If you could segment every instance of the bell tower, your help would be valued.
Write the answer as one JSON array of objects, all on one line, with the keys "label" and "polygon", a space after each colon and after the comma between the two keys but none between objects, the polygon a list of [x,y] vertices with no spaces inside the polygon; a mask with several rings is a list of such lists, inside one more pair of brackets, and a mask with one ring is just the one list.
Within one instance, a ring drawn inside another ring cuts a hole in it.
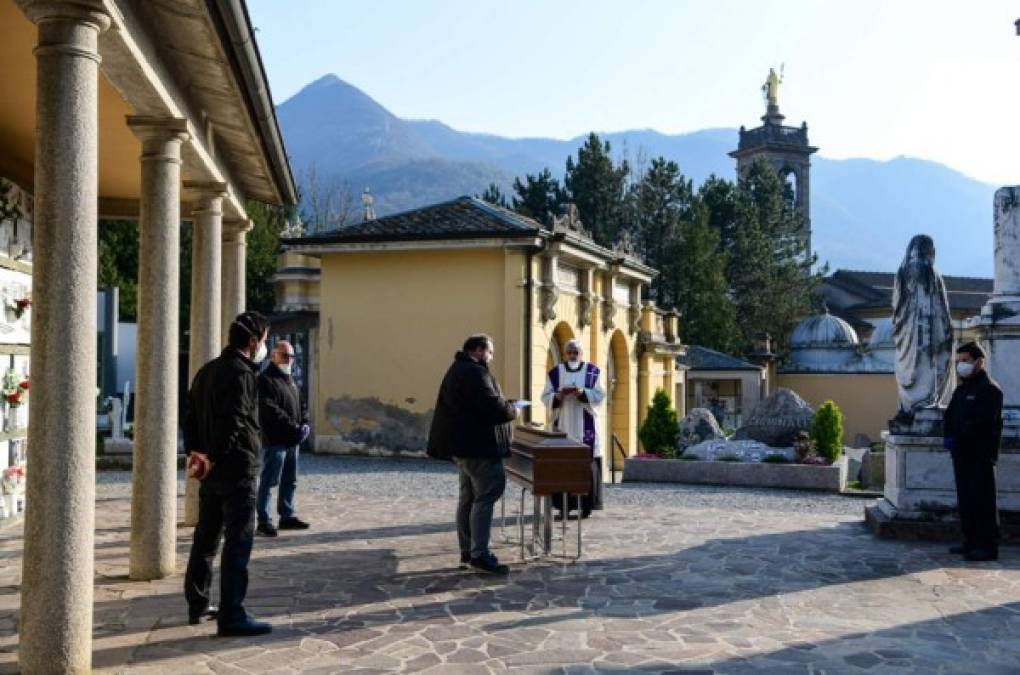
[{"label": "bell tower", "polygon": [[782,70],[778,76],[774,69],[770,69],[769,75],[762,87],[766,105],[766,114],[761,118],[763,125],[749,130],[740,126],[738,148],[728,154],[735,159],[738,178],[744,178],[756,159],[763,158],[768,161],[784,184],[793,201],[794,207],[803,215],[805,255],[811,255],[810,191],[810,156],[818,150],[809,144],[807,122],[798,127],[786,126],[778,104],[778,90],[782,80]]}]

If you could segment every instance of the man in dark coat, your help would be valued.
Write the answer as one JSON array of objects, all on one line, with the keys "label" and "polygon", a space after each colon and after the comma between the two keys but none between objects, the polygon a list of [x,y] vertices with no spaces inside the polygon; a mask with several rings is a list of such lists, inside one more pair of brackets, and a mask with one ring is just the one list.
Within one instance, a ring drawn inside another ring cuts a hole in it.
[{"label": "man in dark coat", "polygon": [[[253,545],[256,478],[259,472],[261,447],[258,402],[257,364],[265,359],[268,321],[258,312],[247,312],[238,316],[229,327],[229,343],[220,356],[204,365],[197,373],[190,389],[184,427],[189,474],[202,482],[199,495],[199,519],[195,531],[184,584],[190,623],[197,624],[204,617],[216,616],[219,636],[246,636],[270,633],[271,625],[251,619],[243,605],[248,583],[247,567]],[[212,565],[222,536],[224,540],[221,568],[220,606],[218,612],[210,604]]]},{"label": "man in dark coat", "polygon": [[498,384],[488,368],[494,353],[492,339],[485,335],[476,335],[468,338],[443,379],[437,401],[428,443],[428,454],[432,457],[453,458],[459,469],[460,492],[457,510],[457,524],[462,566],[493,574],[506,575],[509,570],[489,551],[489,544],[493,507],[503,494],[505,486],[503,459],[509,455],[511,424],[518,412],[512,402],[504,398]]},{"label": "man in dark coat", "polygon": [[977,344],[970,342],[958,348],[956,369],[961,381],[954,392],[944,418],[945,446],[951,450],[958,498],[958,507],[964,538],[963,545],[950,548],[952,553],[962,553],[968,561],[996,560],[998,556],[998,541],[999,535],[995,472],[1001,438],[1003,394],[984,369],[985,354]]},{"label": "man in dark coat", "polygon": [[296,493],[299,446],[309,436],[310,428],[302,412],[299,392],[291,374],[295,351],[289,342],[282,340],[276,343],[270,356],[271,362],[259,377],[259,403],[263,445],[262,468],[259,484],[257,503],[258,524],[257,531],[260,535],[274,537],[278,535],[269,513],[272,487],[279,485],[277,509],[280,516],[279,529],[307,529],[310,525],[296,516],[293,497]]}]

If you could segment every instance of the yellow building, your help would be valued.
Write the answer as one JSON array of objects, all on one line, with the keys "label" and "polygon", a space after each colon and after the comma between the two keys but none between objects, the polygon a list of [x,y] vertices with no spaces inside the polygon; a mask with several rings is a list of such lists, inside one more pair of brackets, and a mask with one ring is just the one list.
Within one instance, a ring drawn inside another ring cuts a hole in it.
[{"label": "yellow building", "polygon": [[844,417],[844,442],[857,448],[878,440],[899,407],[895,374],[895,349],[891,319],[876,319],[870,339],[863,345],[854,329],[847,321],[827,312],[806,318],[793,331],[790,338],[791,351],[788,360],[779,370],[776,380],[778,386],[792,389],[816,410],[827,400],[833,400],[842,410]]},{"label": "yellow building", "polygon": [[678,391],[676,357],[683,352],[677,337],[677,316],[641,301],[642,291],[656,274],[623,245],[611,250],[597,245],[588,237],[571,206],[550,231],[534,221],[468,196],[355,225],[329,234],[286,239],[276,282],[278,309],[289,313],[317,311],[318,323],[310,322],[307,388],[318,452],[423,453],[439,382],[467,335],[484,331],[495,339],[496,355],[491,367],[508,397],[532,400],[528,421],[546,423],[548,413],[539,400],[548,370],[559,360],[565,341],[576,337],[586,346],[585,358],[600,366],[608,396],[603,412],[605,448],[615,436],[623,453],[632,454],[638,449],[637,430],[656,389]]}]

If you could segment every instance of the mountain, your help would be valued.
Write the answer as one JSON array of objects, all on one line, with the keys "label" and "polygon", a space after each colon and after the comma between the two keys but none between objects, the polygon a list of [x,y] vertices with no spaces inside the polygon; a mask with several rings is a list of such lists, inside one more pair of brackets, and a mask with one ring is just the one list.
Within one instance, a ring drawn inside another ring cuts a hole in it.
[{"label": "mountain", "polygon": [[[575,152],[586,139],[508,138],[490,134],[460,132],[436,120],[405,120],[394,115],[363,92],[331,74],[314,81],[277,108],[279,122],[299,181],[313,163],[320,175],[338,175],[355,193],[368,185],[375,196],[376,214],[382,215],[466,194],[477,194],[495,182],[508,194],[514,177],[548,168],[561,175],[566,157]],[[903,157],[887,161],[864,159],[837,160],[816,155],[811,162],[811,211],[814,249],[833,268],[891,271],[897,269],[909,239],[916,233],[929,233],[940,247],[938,266],[947,275],[992,276],[992,195],[995,188],[935,162]],[[696,185],[712,174],[732,178],[735,164],[726,154],[736,146],[738,130],[722,128],[675,135],[644,129],[599,134],[611,143],[614,153],[638,165],[660,155],[675,160]],[[814,138],[815,143],[824,147],[824,139]]]}]

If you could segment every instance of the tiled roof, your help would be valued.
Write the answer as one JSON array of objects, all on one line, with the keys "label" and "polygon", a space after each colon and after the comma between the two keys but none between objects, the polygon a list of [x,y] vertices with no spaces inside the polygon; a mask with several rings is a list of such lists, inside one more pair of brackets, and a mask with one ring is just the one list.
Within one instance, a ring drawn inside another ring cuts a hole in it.
[{"label": "tiled roof", "polygon": [[707,348],[695,345],[687,347],[686,355],[679,359],[680,363],[687,366],[691,370],[761,370],[760,366],[730,355]]},{"label": "tiled roof", "polygon": [[284,244],[299,245],[381,241],[410,241],[436,239],[465,239],[491,237],[524,237],[537,235],[541,228],[539,223],[528,218],[469,196],[463,196],[455,199],[347,226],[337,231],[295,239],[283,240]]},{"label": "tiled roof", "polygon": [[[849,310],[856,309],[889,308],[891,305],[895,274],[891,273],[848,270],[836,270],[826,281],[861,296],[861,302],[843,309]],[[983,278],[951,276],[943,276],[951,309],[958,310],[978,310],[985,304],[993,291],[993,279]]]}]

